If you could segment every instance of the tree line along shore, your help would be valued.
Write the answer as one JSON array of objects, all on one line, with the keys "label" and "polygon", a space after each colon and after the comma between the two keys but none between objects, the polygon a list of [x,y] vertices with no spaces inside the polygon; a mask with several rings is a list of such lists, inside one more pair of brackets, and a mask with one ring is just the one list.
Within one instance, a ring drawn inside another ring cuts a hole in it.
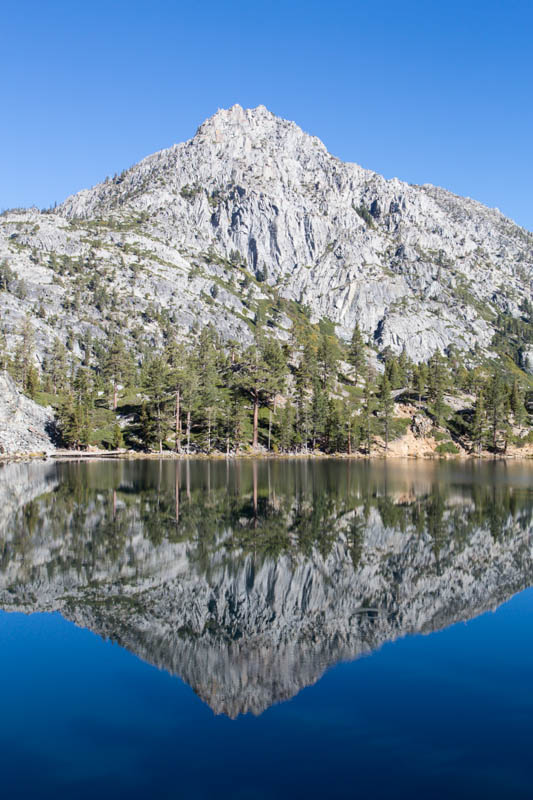
[{"label": "tree line along shore", "polygon": [[82,337],[75,357],[73,343],[57,340],[41,364],[36,365],[34,333],[30,317],[21,323],[14,352],[8,352],[5,336],[0,337],[0,369],[7,369],[25,395],[54,409],[57,445],[70,450],[133,450],[142,453],[190,455],[245,454],[379,456],[403,454],[397,443],[410,439],[411,454],[499,456],[528,454],[533,442],[533,381],[501,346],[490,359],[473,350],[466,354],[451,347],[445,354],[437,351],[425,362],[413,363],[403,351],[398,355],[387,349],[378,353],[356,325],[349,343],[340,342],[330,321],[295,326],[285,343],[271,336],[267,326],[255,325],[253,343],[222,342],[212,325],[185,339],[169,325],[162,348],[156,350],[148,344],[139,352],[132,351],[116,331],[106,340]]}]

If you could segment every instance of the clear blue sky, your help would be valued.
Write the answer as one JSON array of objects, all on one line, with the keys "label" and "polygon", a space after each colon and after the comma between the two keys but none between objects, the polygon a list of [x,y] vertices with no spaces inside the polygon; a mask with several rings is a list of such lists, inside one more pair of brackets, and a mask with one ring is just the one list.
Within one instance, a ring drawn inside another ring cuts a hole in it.
[{"label": "clear blue sky", "polygon": [[216,0],[114,0],[83,2],[56,0],[3,0],[2,9],[0,163],[0,209],[22,205],[47,206],[126,167],[150,153],[192,136],[200,123],[220,107],[264,105],[321,138],[333,154],[384,174],[416,183],[432,182],[496,207],[533,231],[531,188],[533,184],[533,0],[380,0],[321,0]]}]

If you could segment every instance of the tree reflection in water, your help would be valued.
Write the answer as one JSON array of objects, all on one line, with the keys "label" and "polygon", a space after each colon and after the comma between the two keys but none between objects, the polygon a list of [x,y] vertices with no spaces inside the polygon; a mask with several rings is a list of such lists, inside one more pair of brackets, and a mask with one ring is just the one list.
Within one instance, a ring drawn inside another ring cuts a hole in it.
[{"label": "tree reflection in water", "polygon": [[153,663],[183,677],[217,711],[233,716],[246,711],[258,713],[318,679],[328,665],[369,652],[389,640],[410,633],[435,630],[493,607],[530,583],[532,520],[531,468],[526,465],[370,463],[338,461],[148,461],[12,464],[0,469],[0,600],[2,608],[26,611],[53,610],[116,641]]}]

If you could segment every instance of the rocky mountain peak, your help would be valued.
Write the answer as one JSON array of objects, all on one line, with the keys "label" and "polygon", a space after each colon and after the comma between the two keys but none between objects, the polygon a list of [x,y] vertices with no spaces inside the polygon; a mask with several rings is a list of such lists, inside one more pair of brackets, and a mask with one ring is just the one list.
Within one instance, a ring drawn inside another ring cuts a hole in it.
[{"label": "rocky mountain peak", "polygon": [[254,108],[244,109],[238,103],[228,109],[219,109],[215,114],[200,125],[194,138],[200,138],[214,135],[217,142],[223,145],[225,137],[240,136],[246,137],[256,144],[264,144],[270,151],[279,148],[281,144],[292,136],[297,137],[302,144],[307,140],[310,147],[320,145],[322,149],[327,150],[320,140],[306,133],[295,123],[276,116],[262,104]]},{"label": "rocky mountain peak", "polygon": [[[37,297],[57,311],[74,291],[74,277],[59,282],[48,268],[51,258],[87,261],[110,274],[107,290],[123,298],[118,305],[126,314],[124,334],[128,339],[128,325],[141,325],[155,344],[162,334],[146,313],[147,306],[162,310],[184,331],[212,322],[226,339],[251,340],[250,328],[260,303],[270,308],[282,301],[305,307],[312,321],[328,318],[341,338],[349,338],[356,322],[376,349],[405,350],[416,361],[451,347],[489,354],[498,314],[519,316],[522,302],[533,297],[533,236],[494,210],[431,185],[415,186],[383,176],[333,157],[320,140],[261,106],[248,110],[236,105],[220,110],[200,126],[194,138],[151,155],[124,172],[66,199],[53,214],[11,212],[0,219],[0,261],[4,258],[26,287],[27,299],[16,304],[0,294],[0,310],[7,323],[7,338],[25,312],[33,313]],[[87,322],[63,309],[63,331],[51,331],[43,318],[34,320],[43,345],[70,328],[82,335],[89,327],[93,336],[105,327],[105,313],[96,309]],[[290,335],[291,319],[272,312],[269,324],[274,335],[284,340]],[[84,308],[94,302],[86,291]],[[130,269],[136,277],[132,288]]]}]

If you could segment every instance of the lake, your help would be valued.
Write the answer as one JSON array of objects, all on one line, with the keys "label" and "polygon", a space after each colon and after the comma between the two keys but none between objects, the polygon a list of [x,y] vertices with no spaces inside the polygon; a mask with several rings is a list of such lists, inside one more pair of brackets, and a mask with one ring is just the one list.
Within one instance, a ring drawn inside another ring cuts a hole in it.
[{"label": "lake", "polygon": [[310,460],[33,462],[0,465],[0,761],[4,798],[258,798],[531,798],[533,779],[533,465],[518,463],[359,462]]}]

